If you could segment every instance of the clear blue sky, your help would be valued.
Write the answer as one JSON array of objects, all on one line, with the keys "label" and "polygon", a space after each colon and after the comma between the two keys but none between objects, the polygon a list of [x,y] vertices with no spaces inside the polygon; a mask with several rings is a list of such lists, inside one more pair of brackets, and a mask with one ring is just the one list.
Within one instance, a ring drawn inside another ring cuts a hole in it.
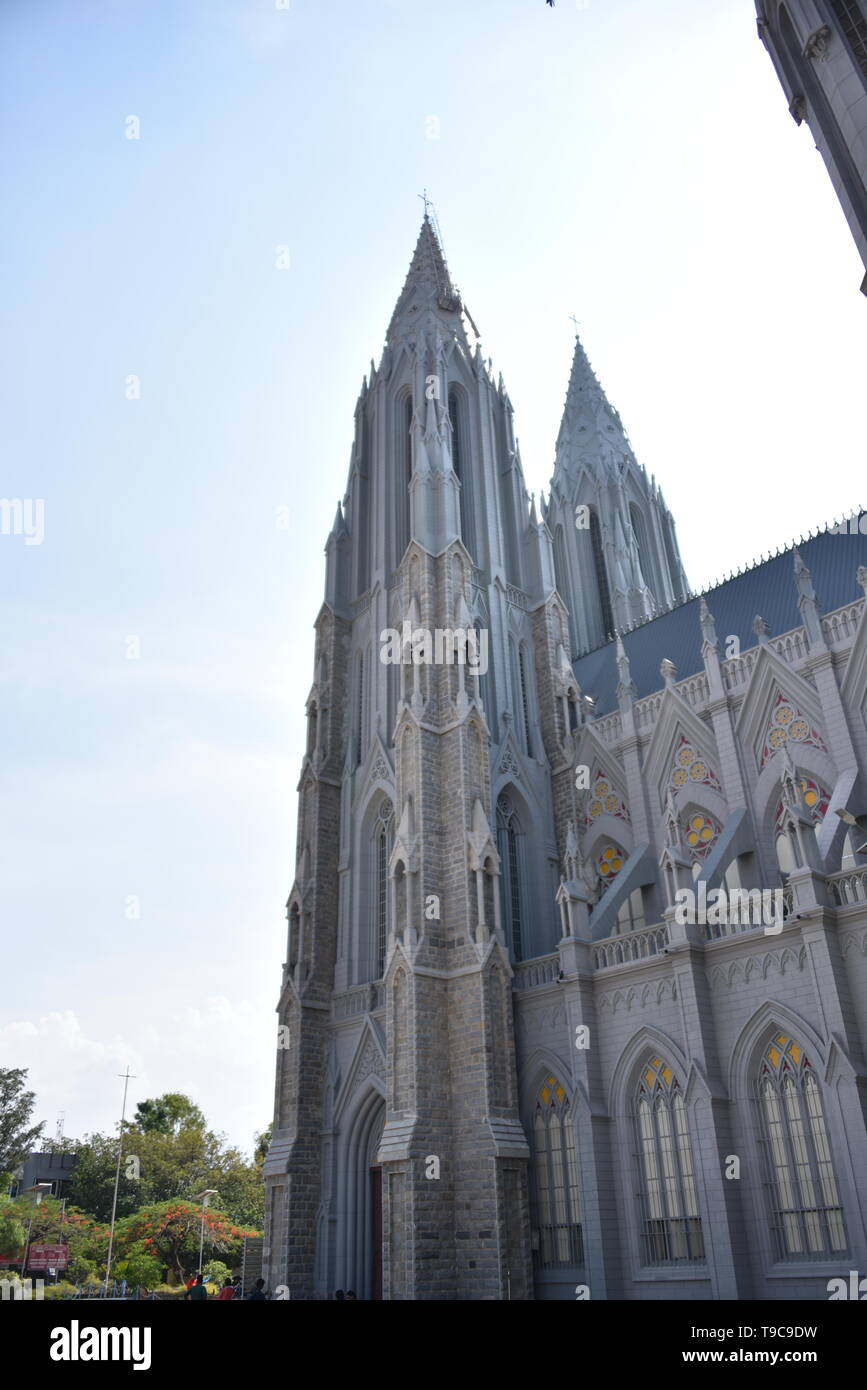
[{"label": "clear blue sky", "polygon": [[[797,129],[755,28],[753,0],[557,0],[292,0],[287,10],[268,0],[6,0],[0,10],[0,153],[5,174],[0,289],[7,317],[0,382],[4,427],[3,497],[44,498],[44,543],[0,535],[0,680],[3,961],[0,1064],[28,1066],[50,1132],[62,1109],[68,1134],[113,1123],[127,1061],[138,1075],[130,1102],[170,1089],[186,1091],[244,1148],[272,1116],[275,1007],[285,942],[283,908],[293,876],[295,796],[327,533],[345,484],[357,390],[382,338],[416,240],[425,186],[435,201],[450,266],[512,397],[529,488],[546,488],[568,375],[575,313],[591,360],[675,515],[688,574],[695,588],[851,508],[864,497],[863,396],[867,302],[857,291],[863,270],[807,126]],[[139,376],[141,399],[126,399],[127,376]],[[127,638],[139,638],[140,659],[125,659]],[[289,270],[276,268],[278,246],[289,246]],[[126,139],[128,116],[140,121],[140,139]]]}]

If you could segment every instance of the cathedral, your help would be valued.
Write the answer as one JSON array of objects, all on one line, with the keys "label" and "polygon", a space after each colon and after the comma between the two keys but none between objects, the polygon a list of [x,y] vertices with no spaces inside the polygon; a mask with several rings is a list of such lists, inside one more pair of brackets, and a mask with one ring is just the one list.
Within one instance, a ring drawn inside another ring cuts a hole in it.
[{"label": "cathedral", "polygon": [[550,489],[537,506],[526,490],[508,391],[491,367],[427,213],[378,365],[372,363],[357,402],[347,488],[326,543],[325,598],[317,619],[278,1031],[274,1129],[268,1157],[264,1274],[299,1299],[324,1299],[343,1288],[366,1300],[828,1299],[828,1282],[867,1269],[867,514],[823,530],[697,596],[683,573],[674,519],[576,340]]},{"label": "cathedral", "polygon": [[[824,161],[864,265],[867,271],[867,10],[862,0],[756,0],[758,33],[771,58],[789,104],[788,109],[797,125],[806,124]],[[860,288],[867,295],[867,272]]]}]

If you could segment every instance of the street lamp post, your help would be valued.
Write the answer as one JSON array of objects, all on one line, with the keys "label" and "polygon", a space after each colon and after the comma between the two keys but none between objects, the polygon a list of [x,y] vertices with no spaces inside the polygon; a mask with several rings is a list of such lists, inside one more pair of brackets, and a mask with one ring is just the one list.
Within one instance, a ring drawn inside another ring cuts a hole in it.
[{"label": "street lamp post", "polygon": [[217,1190],[213,1189],[207,1189],[197,1196],[201,1199],[202,1203],[200,1235],[200,1250],[198,1268],[198,1274],[204,1273],[202,1265],[203,1257],[204,1223],[205,1209],[208,1204],[208,1200],[211,1195],[217,1195]]},{"label": "street lamp post", "polygon": [[123,1077],[125,1083],[124,1088],[119,1140],[110,1228],[108,1251],[105,1280],[105,1297],[108,1297],[109,1280],[113,1249],[113,1242],[123,1145],[123,1128],[125,1120],[125,1111],[129,1079],[135,1079],[128,1066]]},{"label": "street lamp post", "polygon": [[41,1202],[44,1191],[51,1188],[51,1183],[47,1182],[37,1182],[30,1191],[34,1192],[35,1198],[34,1208],[31,1212],[25,1244],[24,1255],[21,1272],[21,1280],[23,1285],[25,1275],[35,1209]]}]

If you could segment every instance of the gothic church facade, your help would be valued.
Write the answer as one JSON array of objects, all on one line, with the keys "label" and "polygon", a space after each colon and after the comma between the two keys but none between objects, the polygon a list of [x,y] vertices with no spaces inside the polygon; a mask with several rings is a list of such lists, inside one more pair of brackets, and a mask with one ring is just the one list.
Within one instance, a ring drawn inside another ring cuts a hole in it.
[{"label": "gothic church facade", "polygon": [[[577,342],[549,494],[538,510],[526,490],[506,386],[494,374],[426,216],[378,366],[372,365],[357,404],[348,486],[328,538],[325,598],[318,621],[279,1017],[274,1130],[266,1165],[265,1275],[297,1298],[326,1298],[337,1287],[388,1300],[611,1299],[826,1298],[827,1279],[867,1268],[867,787],[867,537],[825,532],[696,598],[687,588],[672,517]],[[690,922],[676,906],[688,889],[704,902],[778,892],[779,918],[744,921],[710,910]],[[421,660],[412,633],[474,632],[486,662]],[[383,660],[386,631],[401,633],[401,660]]]},{"label": "gothic church facade", "polygon": [[[862,0],[756,0],[758,30],[788,99],[790,113],[798,125],[806,123],[823,159],[867,272],[867,7]],[[867,295],[866,272],[860,288]]]}]

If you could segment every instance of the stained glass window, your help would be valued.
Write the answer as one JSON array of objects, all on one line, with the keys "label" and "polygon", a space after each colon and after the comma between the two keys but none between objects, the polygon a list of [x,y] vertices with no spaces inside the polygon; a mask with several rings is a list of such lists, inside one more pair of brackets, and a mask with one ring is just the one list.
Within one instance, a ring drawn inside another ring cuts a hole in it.
[{"label": "stained glass window", "polygon": [[808,1057],[798,1043],[781,1031],[770,1039],[762,1056],[755,1085],[760,1119],[760,1135],[765,1157],[771,1235],[776,1259],[783,1261],[808,1260],[846,1251],[847,1241],[837,1181],[824,1118],[821,1089]]},{"label": "stained glass window", "polygon": [[646,1265],[666,1265],[702,1261],[705,1255],[687,1112],[678,1079],[669,1063],[662,1056],[650,1056],[643,1065],[639,1082],[635,1112],[638,1153],[641,1264]]},{"label": "stained glass window", "polygon": [[574,1267],[584,1265],[581,1202],[574,1128],[569,1099],[563,1084],[551,1073],[543,1083],[537,1095],[533,1126],[536,1217],[539,1234],[539,1262],[543,1268],[562,1266]]},{"label": "stained glass window", "polygon": [[603,891],[616,879],[622,868],[627,856],[617,846],[608,844],[597,857],[597,866]]},{"label": "stained glass window", "polygon": [[713,847],[722,828],[717,821],[707,813],[694,812],[688,816],[684,829],[684,836],[685,842],[695,858],[704,859]]}]

